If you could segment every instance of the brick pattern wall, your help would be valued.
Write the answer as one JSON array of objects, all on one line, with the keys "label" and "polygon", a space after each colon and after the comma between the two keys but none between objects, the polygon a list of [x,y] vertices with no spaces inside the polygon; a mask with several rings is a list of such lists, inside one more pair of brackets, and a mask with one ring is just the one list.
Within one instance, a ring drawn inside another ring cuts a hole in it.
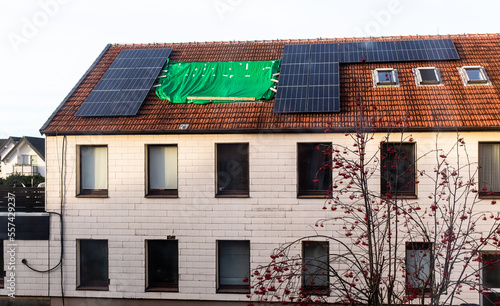
[{"label": "brick pattern wall", "polygon": [[[296,159],[297,142],[328,142],[352,145],[351,141],[342,134],[265,134],[240,135],[171,135],[67,136],[66,171],[64,205],[65,226],[64,287],[66,296],[156,299],[246,300],[245,294],[216,294],[216,239],[250,240],[251,269],[268,262],[270,254],[279,244],[317,233],[335,236],[341,226],[327,225],[323,228],[314,227],[315,221],[332,213],[322,210],[324,199],[297,199],[297,174]],[[250,184],[250,198],[215,198],[215,144],[226,142],[249,142]],[[167,235],[174,235],[179,242],[179,292],[145,292],[145,239],[166,239]],[[145,147],[149,144],[178,144],[178,198],[145,198]],[[76,239],[108,239],[110,291],[76,291]],[[77,175],[76,161],[77,145],[108,145],[109,198],[76,198]],[[47,137],[47,210],[60,212],[60,173],[63,137]],[[59,222],[53,217],[51,224],[51,240],[47,242],[20,242],[20,258],[27,258],[36,265],[48,267],[57,263],[60,249]],[[19,262],[18,295],[60,296],[60,273],[42,274],[29,271]],[[471,160],[477,161],[477,141],[500,141],[500,133],[463,133]],[[431,133],[413,134],[418,157],[435,148],[437,135]],[[418,187],[419,201],[424,205],[431,187],[430,182],[422,181]],[[434,155],[419,160],[418,168],[432,172],[435,164]],[[452,144],[456,139],[455,133],[441,133],[438,141],[439,145]],[[372,184],[375,191],[379,188],[379,177],[374,177]],[[378,149],[375,140],[367,150],[374,152]],[[477,303],[477,292],[470,294],[471,302]],[[332,244],[329,252],[336,252],[336,247]],[[484,206],[490,209],[489,201],[485,201]],[[374,135],[377,140],[385,135]],[[8,294],[4,288],[0,294]]]}]

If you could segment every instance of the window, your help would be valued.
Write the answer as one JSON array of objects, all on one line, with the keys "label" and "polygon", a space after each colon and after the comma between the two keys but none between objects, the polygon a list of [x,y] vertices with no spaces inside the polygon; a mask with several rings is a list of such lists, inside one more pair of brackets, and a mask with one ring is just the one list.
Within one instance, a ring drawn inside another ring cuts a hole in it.
[{"label": "window", "polygon": [[79,195],[87,195],[105,197],[108,195],[108,176],[107,153],[107,146],[80,146],[80,166]]},{"label": "window", "polygon": [[479,66],[465,66],[463,67],[458,67],[459,72],[462,78],[463,82],[465,86],[472,85],[491,85],[491,83],[488,77],[484,68],[485,67]]},{"label": "window", "polygon": [[406,245],[406,287],[407,291],[413,294],[419,295],[425,292],[430,292],[432,284],[431,264],[432,262],[432,243],[416,242],[408,242]]},{"label": "window", "polygon": [[148,184],[147,193],[148,196],[169,196],[176,197],[178,194],[178,180],[177,157],[177,145],[150,145],[148,148],[148,175],[147,180]]},{"label": "window", "polygon": [[423,67],[419,68],[413,69],[417,86],[434,85],[442,85],[442,81],[440,76],[439,69],[434,67]]},{"label": "window", "polygon": [[4,279],[5,279],[4,275],[7,276],[4,266],[4,246],[3,248],[4,243],[3,240],[0,240],[0,272],[2,273],[0,276],[0,288],[4,288]]},{"label": "window", "polygon": [[388,196],[396,195],[406,197],[416,197],[415,176],[415,147],[414,143],[383,143],[381,147],[381,193]]},{"label": "window", "polygon": [[482,285],[484,292],[482,296],[482,305],[485,306],[487,305],[490,306],[498,305],[498,302],[500,302],[500,257],[498,253],[485,253],[481,255],[482,259],[482,267],[483,273],[481,273],[482,277]]},{"label": "window", "polygon": [[374,87],[398,87],[399,85],[397,70],[392,68],[379,68],[372,71],[373,83]]},{"label": "window", "polygon": [[77,289],[90,290],[108,290],[109,285],[108,272],[108,240],[77,240],[77,252],[78,256],[77,261],[77,265],[78,280]]},{"label": "window", "polygon": [[329,166],[331,157],[330,155],[323,153],[327,148],[331,147],[331,143],[298,143],[297,148],[298,156],[297,160],[298,178],[298,197],[315,197],[319,196],[323,197],[328,195],[328,191],[331,185],[331,170]]},{"label": "window", "polygon": [[318,294],[325,295],[329,293],[329,245],[328,241],[302,241],[303,259],[303,264],[305,269],[303,269],[303,288],[310,294]]},{"label": "window", "polygon": [[219,240],[218,242],[218,285],[217,292],[246,293],[250,292],[250,286],[249,282],[250,274],[250,241],[239,241]]},{"label": "window", "polygon": [[146,243],[146,291],[178,291],[178,241],[174,239],[170,239],[168,240],[147,240]]},{"label": "window", "polygon": [[225,143],[223,144],[217,144],[216,150],[217,180],[217,196],[234,196],[249,197],[249,147],[248,143]]},{"label": "window", "polygon": [[21,165],[31,165],[31,156],[29,155],[22,155],[20,156],[19,157],[18,164]]},{"label": "window", "polygon": [[485,197],[489,196],[494,197],[500,196],[500,143],[490,143],[484,142],[479,144],[478,151],[479,149],[479,158],[478,160],[480,168],[479,169],[479,185],[480,189],[479,192],[480,196]]}]

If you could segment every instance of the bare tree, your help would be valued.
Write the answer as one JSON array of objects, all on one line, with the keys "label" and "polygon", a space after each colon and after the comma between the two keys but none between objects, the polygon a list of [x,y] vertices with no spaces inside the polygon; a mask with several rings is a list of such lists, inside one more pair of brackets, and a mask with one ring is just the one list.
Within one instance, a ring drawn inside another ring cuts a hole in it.
[{"label": "bare tree", "polygon": [[[333,171],[332,185],[323,208],[331,211],[332,217],[317,220],[316,226],[332,228],[334,235],[320,234],[304,237],[278,247],[271,255],[270,263],[259,267],[252,273],[250,298],[259,302],[303,305],[331,303],[373,305],[371,306],[411,304],[432,305],[456,305],[466,301],[460,297],[465,288],[487,295],[487,290],[480,285],[481,268],[499,266],[497,260],[481,251],[499,246],[499,213],[488,212],[489,201],[479,198],[478,163],[471,161],[463,138],[457,133],[453,143],[441,141],[440,134],[435,132],[434,148],[417,158],[413,136],[406,132],[408,117],[392,124],[392,128],[382,136],[376,130],[381,120],[377,118],[366,118],[361,94],[359,94],[359,120],[355,131],[345,133],[351,144],[317,148],[330,158],[320,171]],[[425,186],[417,199],[417,185]],[[426,166],[418,169],[419,162],[425,160]],[[294,250],[299,244],[303,252],[299,254]]]}]

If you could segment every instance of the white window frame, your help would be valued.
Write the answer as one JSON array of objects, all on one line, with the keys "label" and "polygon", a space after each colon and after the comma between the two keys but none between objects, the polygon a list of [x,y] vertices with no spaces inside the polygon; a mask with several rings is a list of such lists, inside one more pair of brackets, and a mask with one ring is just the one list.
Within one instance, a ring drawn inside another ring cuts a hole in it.
[{"label": "white window frame", "polygon": [[[399,87],[398,70],[393,68],[378,68],[373,70],[372,69],[373,86],[376,87]],[[391,74],[392,76],[392,80],[394,81],[389,82],[385,81],[381,81],[379,78],[379,73],[382,72],[386,72]]]},{"label": "white window frame", "polygon": [[[439,69],[435,67],[419,67],[417,68],[413,68],[416,84],[418,86],[443,86],[442,80],[440,74]],[[422,79],[421,71],[424,70],[433,70],[436,78],[437,79],[433,81],[425,80]]]},{"label": "white window frame", "polygon": [[[464,86],[479,85],[491,85],[491,82],[483,66],[464,66],[462,67],[457,67],[458,70],[462,78],[464,85]],[[479,80],[471,80],[468,75],[466,71],[470,69],[471,70],[475,69],[479,70],[479,75],[480,73],[481,79]]]}]

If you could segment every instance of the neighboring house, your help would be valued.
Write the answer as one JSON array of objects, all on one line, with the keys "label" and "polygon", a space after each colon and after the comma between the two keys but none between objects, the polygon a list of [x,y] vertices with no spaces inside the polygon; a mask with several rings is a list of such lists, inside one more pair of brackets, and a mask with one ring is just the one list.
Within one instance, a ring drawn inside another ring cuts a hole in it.
[{"label": "neighboring house", "polygon": [[11,137],[4,142],[0,151],[0,161],[2,165],[0,173],[0,177],[5,178],[10,175],[15,173],[25,175],[41,175],[45,177],[46,173],[45,160],[45,138],[24,136],[22,137]]},{"label": "neighboring house", "polygon": [[[440,146],[454,143],[458,131],[468,145],[470,161],[477,162],[480,156],[494,157],[482,161],[483,167],[499,173],[500,125],[500,34],[486,35],[470,35],[335,39],[160,44],[108,45],[83,77],[40,130],[47,138],[47,211],[61,213],[64,220],[63,279],[58,268],[51,274],[33,272],[19,262],[23,259],[38,269],[49,269],[58,265],[61,244],[59,219],[52,215],[49,241],[17,241],[16,296],[60,297],[62,287],[67,301],[94,298],[93,303],[111,305],[147,305],[148,301],[165,305],[224,305],[247,305],[249,291],[247,279],[250,270],[269,262],[272,251],[281,244],[315,233],[330,235],[339,233],[334,226],[313,227],[317,219],[333,216],[322,209],[332,178],[327,173],[315,185],[316,174],[324,156],[314,149],[319,144],[352,144],[343,133],[356,130],[360,87],[367,112],[379,118],[370,150],[376,152],[378,145],[395,122],[407,118],[407,130],[414,140],[404,146],[418,162],[418,168],[433,173],[434,159],[423,155],[435,146],[438,131]],[[203,78],[193,82],[205,92],[182,99],[190,103],[169,103],[158,96],[172,96],[176,88],[160,78],[157,97],[147,74],[153,79],[193,64],[194,70],[178,74],[180,78],[193,76],[216,62],[232,62],[227,70],[235,71],[247,61],[272,61],[261,70],[271,69],[282,58],[278,84],[276,98],[266,99],[215,92],[217,86],[205,86]],[[429,205],[430,184],[420,183],[419,188],[407,189],[405,194],[421,205]],[[493,176],[480,169],[482,183],[491,193],[485,205],[500,194],[500,186]],[[479,303],[480,295],[474,290],[461,295],[471,303]],[[388,192],[385,185],[376,180],[372,184],[373,192]],[[436,49],[424,48],[440,38],[445,45]],[[316,252],[304,244],[302,251],[305,257]],[[167,56],[172,66],[160,73]],[[330,244],[329,253],[338,252],[338,246]],[[7,283],[0,293],[6,295],[10,292]],[[201,103],[225,99],[227,103]],[[358,50],[373,45],[379,49]],[[323,133],[328,125],[333,133]],[[211,62],[197,67],[195,63]]]}]

